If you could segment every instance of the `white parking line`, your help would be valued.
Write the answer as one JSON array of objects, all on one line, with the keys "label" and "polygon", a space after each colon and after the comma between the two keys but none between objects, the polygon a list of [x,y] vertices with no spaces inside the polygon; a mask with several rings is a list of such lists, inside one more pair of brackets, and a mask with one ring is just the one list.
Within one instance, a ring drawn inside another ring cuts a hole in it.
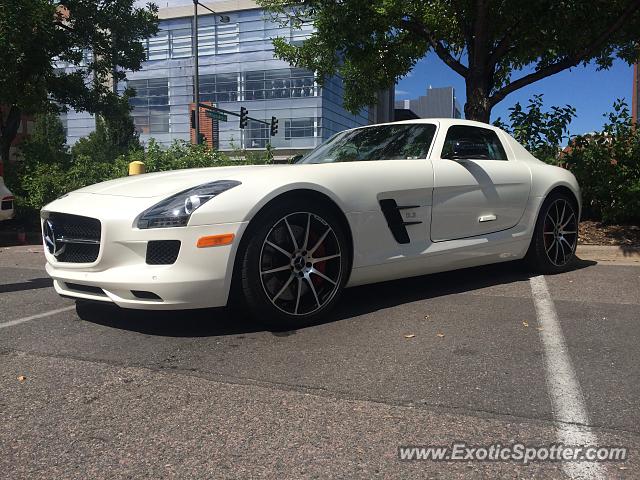
[{"label": "white parking line", "polygon": [[[586,426],[590,423],[581,388],[575,374],[555,308],[543,275],[530,278],[531,289],[540,328],[539,334],[544,348],[544,356],[546,371],[546,381],[553,408],[554,418],[558,421],[556,433],[558,442],[567,445],[597,445],[597,436]],[[563,462],[563,470],[571,479],[598,479],[606,477],[603,466],[594,462],[570,462]]]},{"label": "white parking line", "polygon": [[75,309],[75,305],[70,306],[42,313],[14,320],[8,322],[0,323],[0,329],[16,325],[37,319],[50,316],[67,311]]}]

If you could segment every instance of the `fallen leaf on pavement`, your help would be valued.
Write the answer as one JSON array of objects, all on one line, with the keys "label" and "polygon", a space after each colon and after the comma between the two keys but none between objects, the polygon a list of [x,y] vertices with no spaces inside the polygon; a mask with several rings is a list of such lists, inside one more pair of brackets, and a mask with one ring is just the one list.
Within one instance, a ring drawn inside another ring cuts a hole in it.
[{"label": "fallen leaf on pavement", "polygon": [[403,336],[408,339],[416,337],[415,336],[415,334],[408,334]]},{"label": "fallen leaf on pavement", "polygon": [[542,327],[537,327],[538,332],[539,331],[543,331],[545,329]]},{"label": "fallen leaf on pavement", "polygon": [[445,335],[442,333],[437,333],[436,336],[438,336],[440,338],[444,338]]},{"label": "fallen leaf on pavement", "polygon": [[529,326],[528,322],[524,321],[523,320],[522,325],[525,327],[529,327]]},{"label": "fallen leaf on pavement", "polygon": [[430,315],[425,315],[424,319],[425,317],[425,320],[428,320],[430,317]]},{"label": "fallen leaf on pavement", "polygon": [[26,376],[21,375],[17,377],[17,380],[21,382],[22,382],[26,380]]}]

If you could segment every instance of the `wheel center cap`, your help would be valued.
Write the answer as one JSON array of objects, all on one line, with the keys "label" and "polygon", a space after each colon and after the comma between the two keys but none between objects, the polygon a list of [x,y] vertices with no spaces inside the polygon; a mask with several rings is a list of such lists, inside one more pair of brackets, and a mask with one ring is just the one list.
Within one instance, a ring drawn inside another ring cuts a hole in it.
[{"label": "wheel center cap", "polygon": [[305,260],[302,256],[298,256],[293,259],[293,266],[295,270],[299,271],[303,269],[305,265]]}]

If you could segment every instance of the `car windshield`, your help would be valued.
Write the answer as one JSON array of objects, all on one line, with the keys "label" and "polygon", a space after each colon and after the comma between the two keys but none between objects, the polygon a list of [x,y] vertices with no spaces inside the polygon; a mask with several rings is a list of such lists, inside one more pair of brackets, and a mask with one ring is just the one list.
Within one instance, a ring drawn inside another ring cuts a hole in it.
[{"label": "car windshield", "polygon": [[335,135],[301,159],[297,163],[322,163],[385,160],[426,159],[436,128],[434,124],[389,124],[363,128],[342,132]]}]

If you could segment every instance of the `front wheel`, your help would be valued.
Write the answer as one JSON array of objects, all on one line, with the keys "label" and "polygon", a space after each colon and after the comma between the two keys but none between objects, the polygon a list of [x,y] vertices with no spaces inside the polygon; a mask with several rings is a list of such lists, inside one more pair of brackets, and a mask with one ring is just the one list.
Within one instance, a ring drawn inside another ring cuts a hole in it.
[{"label": "front wheel", "polygon": [[350,253],[343,225],[331,209],[306,200],[295,201],[295,207],[282,203],[273,206],[261,214],[248,233],[250,237],[242,256],[242,289],[248,308],[256,319],[276,328],[296,328],[316,323],[335,303],[347,280],[350,261]]},{"label": "front wheel", "polygon": [[577,207],[573,199],[563,193],[556,193],[549,196],[542,205],[536,224],[532,240],[525,259],[533,269],[545,274],[561,273],[570,269],[575,258],[578,236],[578,216]]}]

